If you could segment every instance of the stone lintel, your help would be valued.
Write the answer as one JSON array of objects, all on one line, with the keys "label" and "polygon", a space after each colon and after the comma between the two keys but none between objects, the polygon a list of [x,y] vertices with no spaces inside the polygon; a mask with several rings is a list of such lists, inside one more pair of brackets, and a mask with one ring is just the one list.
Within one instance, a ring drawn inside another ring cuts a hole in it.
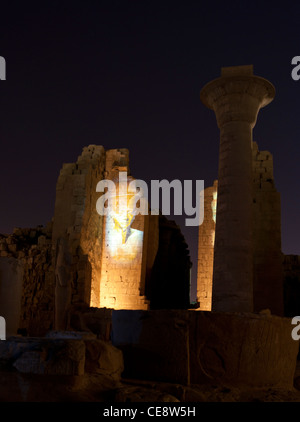
[{"label": "stone lintel", "polygon": [[221,70],[221,76],[224,77],[238,76],[243,75],[247,75],[252,76],[253,74],[253,65],[241,65],[243,66],[238,66],[222,67]]}]

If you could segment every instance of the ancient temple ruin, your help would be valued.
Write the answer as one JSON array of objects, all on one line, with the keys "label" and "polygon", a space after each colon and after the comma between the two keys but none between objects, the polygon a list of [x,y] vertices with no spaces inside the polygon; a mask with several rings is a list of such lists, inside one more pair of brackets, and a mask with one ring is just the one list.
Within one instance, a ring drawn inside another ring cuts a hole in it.
[{"label": "ancient temple ruin", "polygon": [[15,229],[12,235],[2,235],[0,241],[0,314],[6,318],[8,333],[26,332],[39,336],[54,328],[63,330],[69,328],[73,309],[80,307],[141,310],[164,308],[185,309],[189,308],[190,272],[191,264],[187,245],[178,225],[161,215],[137,215],[128,219],[128,215],[115,214],[111,216],[101,215],[97,212],[97,202],[101,194],[97,190],[97,184],[102,180],[117,180],[120,172],[127,172],[130,176],[129,161],[129,151],[125,149],[105,150],[103,146],[92,145],[85,147],[75,163],[64,164],[59,175],[56,188],[56,198],[53,220],[45,227],[39,227],[32,229]]},{"label": "ancient temple ruin", "polygon": [[[33,401],[40,389],[40,379],[31,378],[32,374],[44,376],[52,398],[53,375],[58,377],[60,390],[56,397],[65,394],[64,383],[82,382],[82,391],[88,384],[98,400],[98,389],[102,384],[102,376],[108,376],[119,382],[121,378],[168,382],[184,401],[189,390],[193,401],[200,397],[196,391],[186,389],[191,385],[218,385],[260,388],[276,387],[290,389],[293,383],[299,346],[292,338],[290,317],[300,313],[300,260],[298,256],[284,256],[281,250],[281,211],[280,196],[274,184],[272,153],[260,150],[251,137],[259,109],[271,102],[275,94],[274,86],[264,79],[253,75],[252,65],[223,68],[221,77],[207,84],[200,93],[203,103],[215,111],[220,132],[219,178],[204,193],[204,220],[198,231],[197,304],[190,304],[190,274],[191,264],[188,247],[178,225],[163,215],[132,213],[133,197],[129,190],[122,191],[119,182],[121,173],[127,173],[129,182],[136,180],[130,172],[129,151],[123,148],[107,150],[101,145],[86,145],[76,162],[63,165],[57,181],[54,215],[48,224],[34,228],[15,228],[11,235],[0,235],[0,315],[6,319],[8,340],[0,343],[1,374],[9,380],[11,390],[26,402],[29,389]],[[125,207],[117,207],[109,214],[98,213],[99,200],[104,193],[98,186],[102,180],[115,182],[114,204],[123,203]]]},{"label": "ancient temple ruin", "polygon": [[[280,193],[276,190],[273,173],[273,157],[269,151],[258,151],[257,142],[252,142],[253,172],[253,215],[254,225],[253,229],[254,237],[253,266],[253,279],[254,311],[258,312],[267,308],[274,314],[283,315],[283,298],[284,290],[283,286],[284,274],[284,257],[281,251],[281,212]],[[212,295],[214,248],[218,186],[217,180],[213,186],[205,189],[205,218],[203,223],[199,228],[198,254],[197,299],[201,310],[212,310]]]}]

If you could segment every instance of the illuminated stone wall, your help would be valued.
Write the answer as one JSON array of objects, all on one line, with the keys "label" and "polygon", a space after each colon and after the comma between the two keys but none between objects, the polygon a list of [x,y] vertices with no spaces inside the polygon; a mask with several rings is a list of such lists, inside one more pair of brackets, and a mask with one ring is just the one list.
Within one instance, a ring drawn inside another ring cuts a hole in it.
[{"label": "illuminated stone wall", "polygon": [[[97,189],[98,182],[105,179],[117,181],[120,172],[128,172],[128,180],[133,180],[129,170],[129,153],[127,149],[115,149],[106,151],[102,146],[90,145],[85,147],[75,163],[64,164],[57,179],[54,217],[46,227],[39,226],[35,229],[15,229],[12,235],[0,235],[0,288],[2,292],[0,303],[0,315],[7,315],[9,330],[13,333],[21,332],[36,336],[43,335],[51,329],[65,330],[75,325],[79,313],[85,312],[89,309],[102,308],[141,310],[149,309],[149,301],[152,297],[156,307],[189,308],[189,281],[190,260],[187,246],[179,227],[157,215],[137,215],[133,217],[128,215],[117,215],[116,210],[109,216],[98,214],[97,203],[102,194]],[[12,279],[15,286],[8,295],[3,294]]]},{"label": "illuminated stone wall", "polygon": [[214,246],[215,232],[216,214],[217,192],[217,181],[215,181],[212,187],[209,187],[204,190],[204,221],[199,227],[198,240],[197,283],[197,300],[200,310],[211,311],[212,293],[213,262],[214,254]]},{"label": "illuminated stone wall", "polygon": [[72,305],[76,304],[95,305],[99,303],[100,287],[99,283],[102,247],[103,219],[96,211],[96,202],[97,198],[96,185],[103,178],[105,167],[105,149],[101,146],[91,145],[84,148],[76,163],[64,164],[60,173],[57,184],[52,238],[53,252],[53,266],[55,270],[55,282],[56,286],[55,297],[55,313],[56,319],[55,326],[59,329],[65,329],[68,324],[68,313]]},{"label": "illuminated stone wall", "polygon": [[[281,208],[280,195],[275,188],[273,172],[273,158],[271,153],[267,151],[258,151],[257,142],[252,142],[253,182],[253,218],[254,222],[253,231],[253,266],[254,270],[253,289],[253,309],[258,312],[267,308],[277,315],[283,315],[283,255],[281,251]],[[204,222],[199,228],[198,261],[197,290],[197,300],[201,310],[211,310],[214,245],[214,238],[215,224],[212,213],[213,194],[217,192],[217,183],[212,187],[205,189],[205,201]]]},{"label": "illuminated stone wall", "polygon": [[76,163],[64,165],[60,173],[57,186],[52,242],[53,246],[53,265],[55,269],[56,287],[55,301],[56,327],[63,329],[68,325],[68,317],[70,309],[80,305],[118,309],[148,309],[149,305],[145,295],[145,286],[157,252],[158,244],[158,216],[137,216],[132,220],[124,237],[120,228],[123,216],[116,217],[99,215],[96,208],[97,201],[101,195],[96,188],[99,181],[106,179],[114,181],[118,180],[119,172],[129,172],[129,153],[127,149],[114,149],[105,151],[102,146],[91,145],[84,148]]},{"label": "illuminated stone wall", "polygon": [[119,172],[126,172],[129,176],[129,154],[127,149],[120,150],[109,150],[106,154],[105,178],[115,181],[117,189],[116,196],[117,199],[115,208],[111,214],[104,217],[103,243],[102,250],[101,268],[100,289],[100,301],[98,306],[116,309],[148,309],[149,303],[145,295],[145,265],[147,254],[144,249],[148,228],[148,217],[140,215],[132,216],[132,205],[133,195],[123,195],[124,207],[120,206],[121,200],[118,183],[119,177]]}]

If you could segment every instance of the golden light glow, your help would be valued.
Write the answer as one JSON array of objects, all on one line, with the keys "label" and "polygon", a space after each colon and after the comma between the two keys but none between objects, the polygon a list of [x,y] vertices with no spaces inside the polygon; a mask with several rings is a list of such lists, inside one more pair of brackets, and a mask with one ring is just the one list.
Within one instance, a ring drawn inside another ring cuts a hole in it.
[{"label": "golden light glow", "polygon": [[131,228],[136,216],[133,211],[135,209],[136,201],[136,193],[127,192],[123,192],[117,184],[116,189],[116,197],[113,203],[112,212],[107,216],[106,225],[106,237],[108,250],[111,257],[114,261],[123,262],[133,261],[142,250],[143,238],[143,231]]},{"label": "golden light glow", "polygon": [[213,219],[216,224],[216,217],[217,201],[217,191],[216,191],[214,192],[213,193],[213,199],[211,205],[213,215]]}]

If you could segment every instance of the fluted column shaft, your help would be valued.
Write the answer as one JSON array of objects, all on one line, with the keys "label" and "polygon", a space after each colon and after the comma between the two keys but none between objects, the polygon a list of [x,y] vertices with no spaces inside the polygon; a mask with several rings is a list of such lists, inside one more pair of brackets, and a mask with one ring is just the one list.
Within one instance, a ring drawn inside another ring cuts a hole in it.
[{"label": "fluted column shaft", "polygon": [[249,74],[239,74],[240,67],[237,68],[235,73],[235,68],[231,68],[230,76],[224,76],[207,84],[201,91],[201,99],[205,105],[214,110],[220,131],[218,191],[213,275],[212,310],[219,311],[226,311],[253,312],[253,195],[252,188],[253,184],[252,165],[252,130],[256,122],[259,109],[270,102],[274,96],[274,86],[264,79],[255,76],[247,69]]}]

